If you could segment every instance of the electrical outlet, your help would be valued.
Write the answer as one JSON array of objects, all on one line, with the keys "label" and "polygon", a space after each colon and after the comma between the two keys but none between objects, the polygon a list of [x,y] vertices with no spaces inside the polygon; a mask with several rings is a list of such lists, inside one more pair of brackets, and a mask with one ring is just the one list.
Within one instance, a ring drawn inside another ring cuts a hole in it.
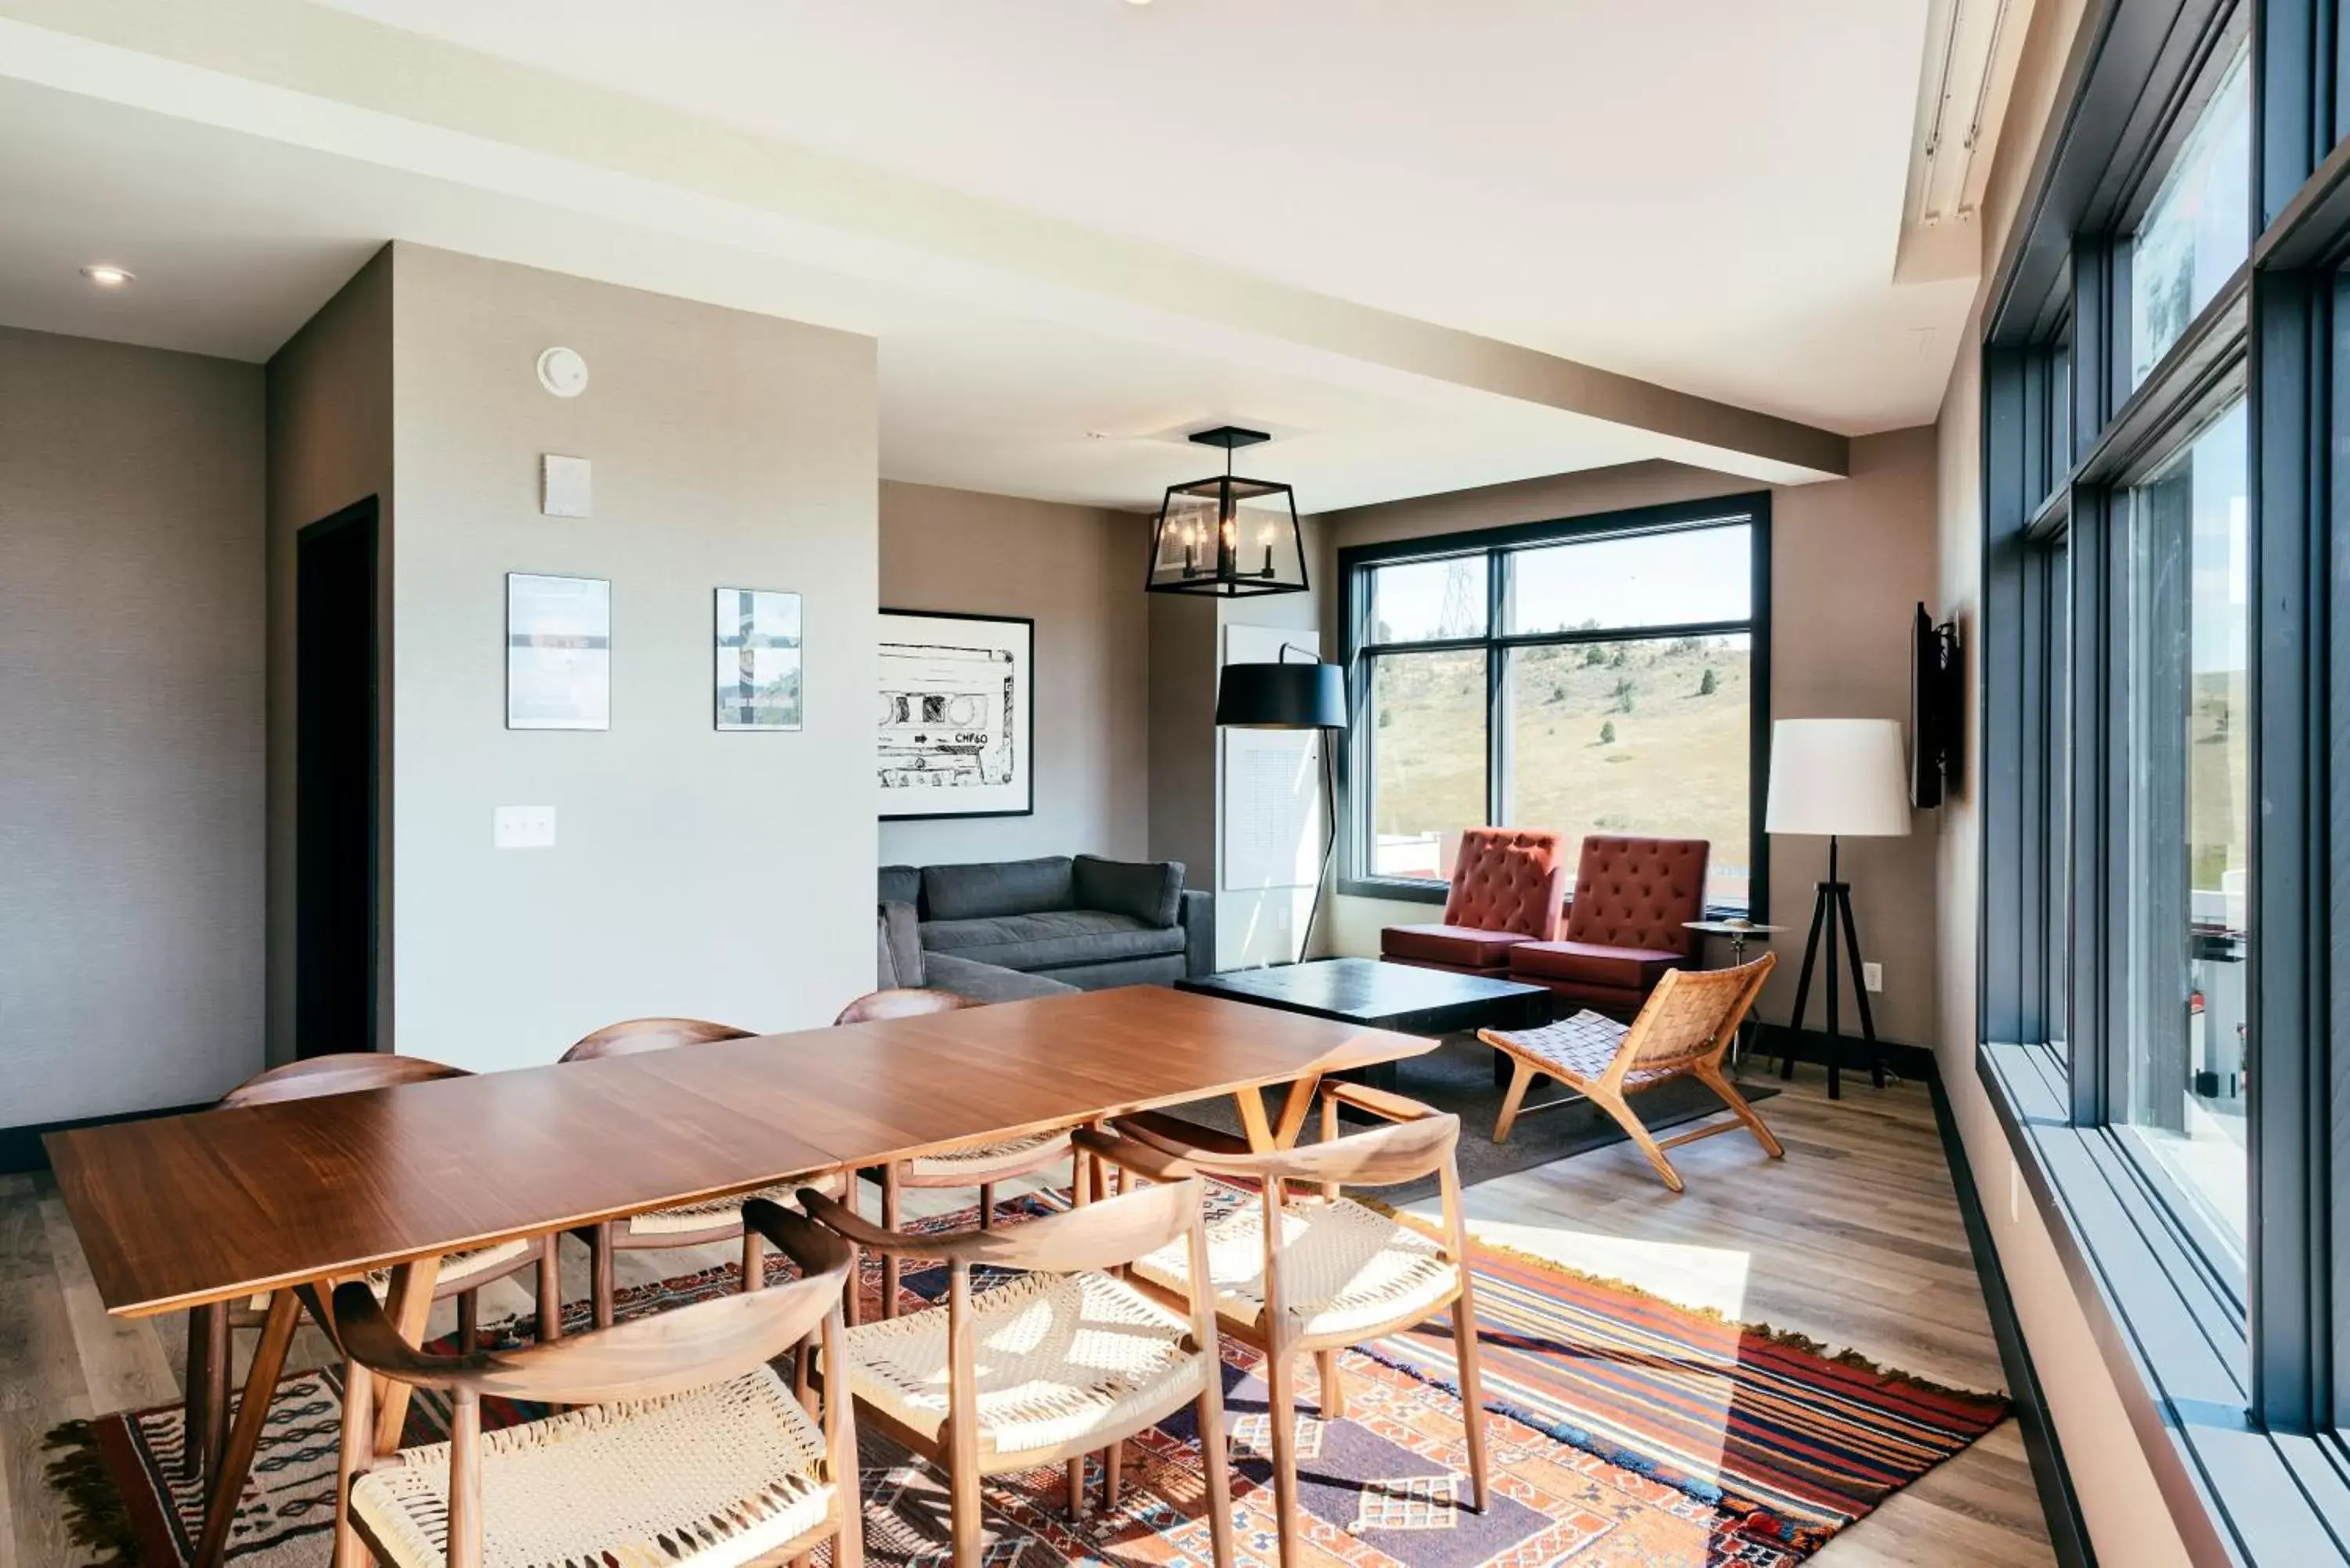
[{"label": "electrical outlet", "polygon": [[494,846],[500,849],[554,847],[556,842],[556,808],[550,805],[534,806],[502,806],[495,808],[494,819]]},{"label": "electrical outlet", "polygon": [[1866,991],[1872,993],[1881,992],[1883,989],[1883,972],[1881,963],[1871,961],[1862,964],[1863,981]]}]

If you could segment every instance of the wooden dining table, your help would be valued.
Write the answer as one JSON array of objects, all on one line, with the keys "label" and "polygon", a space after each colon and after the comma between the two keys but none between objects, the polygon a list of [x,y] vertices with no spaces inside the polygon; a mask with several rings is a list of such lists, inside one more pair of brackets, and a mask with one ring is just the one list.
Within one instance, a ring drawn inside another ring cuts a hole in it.
[{"label": "wooden dining table", "polygon": [[[230,1109],[54,1133],[45,1140],[64,1202],[108,1312],[132,1318],[274,1293],[228,1444],[212,1485],[194,1568],[219,1565],[304,1298],[317,1305],[328,1283],[390,1268],[389,1315],[412,1341],[421,1341],[442,1255],[842,1169],[877,1167],[941,1146],[989,1142],[1203,1098],[1231,1096],[1251,1144],[1269,1150],[1295,1141],[1323,1075],[1392,1063],[1432,1049],[1435,1041],[1152,986],[1137,986]],[[379,1449],[396,1449],[406,1400],[386,1399],[376,1416]]]}]

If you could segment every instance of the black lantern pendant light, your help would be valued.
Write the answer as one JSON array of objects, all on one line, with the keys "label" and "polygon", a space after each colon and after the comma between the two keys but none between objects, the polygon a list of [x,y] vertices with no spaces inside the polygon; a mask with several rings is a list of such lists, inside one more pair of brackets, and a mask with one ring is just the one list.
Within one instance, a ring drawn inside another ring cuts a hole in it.
[{"label": "black lantern pendant light", "polygon": [[1156,530],[1146,590],[1233,597],[1301,592],[1307,588],[1302,536],[1290,485],[1235,476],[1231,472],[1232,450],[1269,441],[1267,433],[1228,426],[1192,433],[1192,441],[1226,450],[1225,473],[1168,487]]}]

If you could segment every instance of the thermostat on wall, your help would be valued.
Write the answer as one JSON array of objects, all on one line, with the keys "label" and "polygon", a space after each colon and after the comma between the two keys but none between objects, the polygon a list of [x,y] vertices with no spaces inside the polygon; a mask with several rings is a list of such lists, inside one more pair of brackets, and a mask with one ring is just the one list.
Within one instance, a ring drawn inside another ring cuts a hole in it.
[{"label": "thermostat on wall", "polygon": [[588,379],[588,370],[583,357],[575,350],[565,347],[552,347],[543,351],[537,361],[537,377],[546,389],[557,397],[569,398],[577,396],[586,389]]},{"label": "thermostat on wall", "polygon": [[542,514],[559,517],[586,518],[592,515],[592,473],[590,461],[582,458],[543,453],[542,458]]}]

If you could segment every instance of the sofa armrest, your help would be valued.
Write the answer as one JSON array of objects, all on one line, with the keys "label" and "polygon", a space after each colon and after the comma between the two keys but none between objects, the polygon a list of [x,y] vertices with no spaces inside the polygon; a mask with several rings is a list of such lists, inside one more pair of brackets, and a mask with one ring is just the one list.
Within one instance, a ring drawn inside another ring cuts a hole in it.
[{"label": "sofa armrest", "polygon": [[1204,891],[1185,888],[1180,894],[1178,910],[1178,922],[1186,932],[1186,978],[1198,979],[1215,972],[1213,896]]},{"label": "sofa armrest", "polygon": [[914,904],[885,899],[879,904],[877,981],[879,989],[922,988],[927,984],[925,957],[920,940],[918,918]]}]

